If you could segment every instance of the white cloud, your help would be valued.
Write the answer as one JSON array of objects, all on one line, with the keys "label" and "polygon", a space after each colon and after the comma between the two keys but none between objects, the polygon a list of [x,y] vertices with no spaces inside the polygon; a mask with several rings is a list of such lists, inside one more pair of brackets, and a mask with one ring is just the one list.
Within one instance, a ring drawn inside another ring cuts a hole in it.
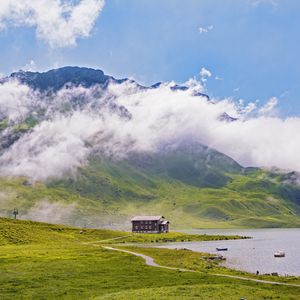
[{"label": "white cloud", "polygon": [[29,87],[25,85],[21,85],[16,81],[10,81],[5,84],[0,84],[0,115],[4,115],[8,117],[13,122],[17,120],[17,119],[21,119],[29,112],[30,108],[33,104],[37,100],[36,93],[32,91]]},{"label": "white cloud", "polygon": [[[36,128],[33,133],[26,135],[7,152],[1,158],[1,160],[9,160],[12,156],[15,161],[10,161],[10,165],[5,169],[9,174],[14,175],[23,174],[35,180],[37,179],[44,180],[55,177],[61,177],[67,172],[73,172],[79,167],[84,164],[86,158],[89,152],[89,148],[83,143],[88,143],[89,139],[97,133],[97,126],[101,125],[101,120],[96,120],[88,115],[77,113],[71,116],[61,117],[57,117],[50,121],[46,121]],[[22,146],[22,150],[18,147]]]},{"label": "white cloud", "polygon": [[77,38],[89,36],[94,24],[104,5],[104,0],[81,0],[76,4],[71,0],[1,0],[0,7],[0,30],[12,26],[23,26],[36,27],[36,33],[39,38],[47,42],[52,47],[63,47],[76,45]]},{"label": "white cloud", "polygon": [[239,102],[239,106],[238,104],[237,108],[239,112],[242,116],[247,117],[250,113],[254,112],[257,108],[257,107],[256,103],[252,102],[245,104],[243,99],[240,99]]},{"label": "white cloud", "polygon": [[202,67],[199,73],[201,77],[201,81],[204,82],[208,81],[207,80],[208,77],[209,79],[212,75],[211,71],[210,71],[207,69],[203,67]]},{"label": "white cloud", "polygon": [[203,84],[198,81],[194,78],[192,78],[188,80],[185,84],[193,94],[196,93],[200,93],[204,92],[204,88]]},{"label": "white cloud", "polygon": [[279,3],[275,0],[250,0],[250,3],[254,6],[258,6],[262,4],[267,4],[273,6],[277,6],[278,4]]},{"label": "white cloud", "polygon": [[199,27],[198,29],[200,34],[204,34],[209,32],[209,31],[213,30],[214,26],[212,25],[211,25],[207,27]]},{"label": "white cloud", "polygon": [[[291,118],[283,119],[269,114],[276,106],[277,101],[272,98],[263,108],[256,108],[257,104],[251,103],[244,105],[242,100],[238,104],[228,99],[218,100],[193,96],[195,88],[200,89],[201,85],[193,79],[188,82],[190,89],[183,91],[170,91],[171,84],[164,84],[157,89],[141,90],[133,83],[124,83],[120,85],[109,85],[108,91],[102,95],[96,87],[89,89],[81,87],[60,91],[52,101],[42,98],[26,87],[13,82],[0,86],[0,107],[6,103],[20,105],[30,111],[39,99],[41,103],[47,102],[46,120],[26,134],[0,155],[0,173],[8,175],[25,175],[35,180],[47,180],[54,177],[60,177],[69,172],[76,172],[78,167],[84,165],[91,154],[100,153],[119,158],[126,156],[129,151],[156,151],[161,144],[190,139],[221,151],[246,166],[258,166],[275,167],[300,171],[300,163],[298,156],[300,149],[300,118]],[[67,103],[72,104],[73,100],[82,99],[82,105],[61,113],[61,108],[65,108]],[[225,112],[240,119],[234,122],[221,122],[219,116]],[[7,113],[14,117],[14,111],[8,109]],[[124,117],[124,109],[129,113],[131,117]]]},{"label": "white cloud", "polygon": [[24,66],[20,68],[21,70],[26,71],[34,72],[37,71],[37,67],[35,61],[33,60],[29,60],[31,61]]},{"label": "white cloud", "polygon": [[223,81],[222,80],[224,79],[222,77],[216,76],[215,75],[215,80]]},{"label": "white cloud", "polygon": [[267,116],[275,115],[277,112],[276,107],[278,103],[278,99],[275,97],[273,97],[268,100],[268,101],[264,106],[259,109],[259,113],[262,115]]}]

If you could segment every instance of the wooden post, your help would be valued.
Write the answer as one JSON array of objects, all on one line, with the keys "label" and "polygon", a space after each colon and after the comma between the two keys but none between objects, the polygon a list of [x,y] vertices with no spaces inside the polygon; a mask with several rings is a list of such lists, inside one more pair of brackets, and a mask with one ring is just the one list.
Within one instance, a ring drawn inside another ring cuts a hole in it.
[{"label": "wooden post", "polygon": [[16,209],[15,207],[13,211],[14,219],[17,219],[18,211],[17,207]]}]

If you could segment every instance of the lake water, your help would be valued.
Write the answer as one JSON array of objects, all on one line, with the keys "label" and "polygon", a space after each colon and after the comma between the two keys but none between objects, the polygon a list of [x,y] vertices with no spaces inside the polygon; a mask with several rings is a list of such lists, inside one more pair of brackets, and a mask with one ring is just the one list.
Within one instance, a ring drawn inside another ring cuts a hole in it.
[{"label": "lake water", "polygon": [[[226,259],[224,266],[235,269],[242,270],[255,273],[258,269],[260,273],[269,273],[276,272],[282,275],[295,275],[300,276],[300,229],[257,229],[253,230],[197,230],[189,231],[189,233],[210,234],[219,234],[247,236],[253,237],[253,239],[241,240],[209,241],[211,242],[193,242],[171,243],[161,246],[165,248],[187,248],[194,251],[202,252],[206,252],[223,255]],[[285,251],[285,258],[275,258],[273,253],[279,250]],[[227,247],[229,251],[216,251],[216,247]]]}]

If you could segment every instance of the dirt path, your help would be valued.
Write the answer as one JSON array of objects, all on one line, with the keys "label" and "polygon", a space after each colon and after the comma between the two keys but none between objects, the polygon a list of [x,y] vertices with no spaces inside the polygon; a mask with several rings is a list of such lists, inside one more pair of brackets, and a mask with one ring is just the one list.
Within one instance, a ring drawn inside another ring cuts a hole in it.
[{"label": "dirt path", "polygon": [[82,243],[84,244],[89,245],[100,246],[96,244],[99,243],[104,243],[108,241],[121,239],[124,238],[132,236],[132,234],[124,236],[123,236],[112,238],[102,240],[87,242]]},{"label": "dirt path", "polygon": [[[181,268],[177,268],[160,265],[154,262],[154,259],[151,257],[143,254],[130,251],[106,246],[101,246],[104,248],[108,250],[110,250],[122,252],[134,255],[140,257],[142,257],[145,261],[146,265],[156,267],[173,270],[179,270],[183,272],[185,272],[202,273],[198,271]],[[276,285],[291,286],[296,287],[300,287],[300,284],[287,283],[271,281],[257,279],[238,276],[232,275],[222,274],[218,274],[210,273],[209,275],[213,276],[224,277],[242,280],[251,281],[259,283],[269,284]]]}]

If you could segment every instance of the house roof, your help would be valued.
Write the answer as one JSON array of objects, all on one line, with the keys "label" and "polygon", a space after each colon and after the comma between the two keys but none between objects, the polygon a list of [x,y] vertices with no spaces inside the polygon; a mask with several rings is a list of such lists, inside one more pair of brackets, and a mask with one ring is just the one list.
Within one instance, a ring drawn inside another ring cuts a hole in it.
[{"label": "house roof", "polygon": [[165,217],[163,216],[135,216],[135,217],[130,220],[133,221],[157,221]]},{"label": "house roof", "polygon": [[166,220],[161,223],[162,224],[164,225],[169,224],[169,221]]}]

